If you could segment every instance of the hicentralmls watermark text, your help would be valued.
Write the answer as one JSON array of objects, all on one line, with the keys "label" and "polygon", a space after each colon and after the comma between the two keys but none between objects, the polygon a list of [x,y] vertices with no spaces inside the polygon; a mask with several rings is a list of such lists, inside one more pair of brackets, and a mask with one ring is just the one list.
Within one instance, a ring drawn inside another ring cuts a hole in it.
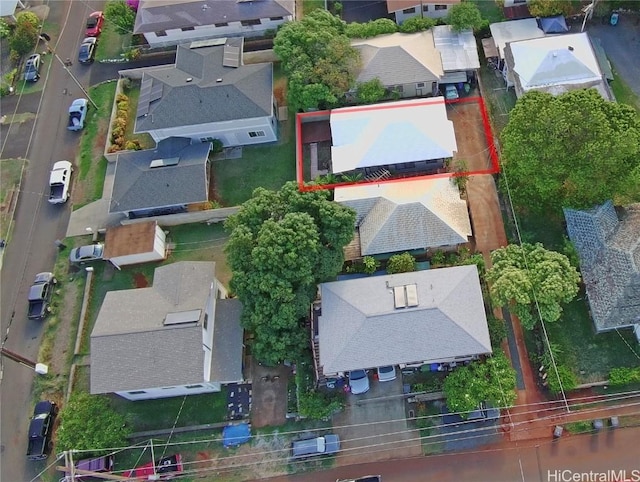
[{"label": "hicentralmls watermark text", "polygon": [[570,470],[547,470],[547,481],[550,482],[640,482],[640,469],[628,470],[618,470],[613,469],[600,472],[596,471],[581,472]]}]

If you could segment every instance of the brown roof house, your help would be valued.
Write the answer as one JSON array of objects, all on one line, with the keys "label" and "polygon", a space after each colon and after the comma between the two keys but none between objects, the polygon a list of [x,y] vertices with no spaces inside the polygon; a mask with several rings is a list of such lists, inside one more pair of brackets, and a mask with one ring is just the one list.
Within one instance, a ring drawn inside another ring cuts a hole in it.
[{"label": "brown roof house", "polygon": [[321,300],[320,313],[314,320],[314,346],[319,377],[341,375],[348,371],[392,365],[404,366],[437,363],[458,363],[492,353],[479,276],[476,265],[470,265],[324,283],[320,285]]},{"label": "brown roof house", "polygon": [[226,290],[215,277],[215,262],[188,262],[184,261],[156,268],[152,285],[148,287],[107,292],[91,334],[91,369],[90,390],[92,394],[114,393],[129,400],[153,399],[221,391],[221,385],[243,381],[243,330],[240,324],[242,306],[239,300],[227,298]]},{"label": "brown roof house", "polygon": [[119,226],[107,229],[105,240],[104,257],[117,267],[141,263],[164,260],[167,256],[166,237],[165,233],[156,221],[151,221]]},{"label": "brown roof house", "polygon": [[577,249],[580,260],[580,268],[589,304],[592,319],[597,332],[633,327],[640,341],[640,204],[633,204],[617,212],[611,201],[607,201],[602,205],[589,210],[564,209],[564,213],[569,237]]}]

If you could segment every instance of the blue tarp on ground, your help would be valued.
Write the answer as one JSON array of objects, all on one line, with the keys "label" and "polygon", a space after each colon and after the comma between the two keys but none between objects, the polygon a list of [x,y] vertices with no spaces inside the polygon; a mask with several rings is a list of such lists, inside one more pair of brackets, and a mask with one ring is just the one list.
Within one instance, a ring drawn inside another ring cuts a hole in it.
[{"label": "blue tarp on ground", "polygon": [[223,443],[224,447],[236,447],[244,443],[248,442],[251,436],[250,433],[250,426],[246,423],[241,423],[243,424],[231,425],[224,427],[223,432]]},{"label": "blue tarp on ground", "polygon": [[569,28],[566,23],[564,16],[558,14],[558,16],[539,18],[537,20],[539,27],[543,32],[548,33],[564,33],[569,31]]}]

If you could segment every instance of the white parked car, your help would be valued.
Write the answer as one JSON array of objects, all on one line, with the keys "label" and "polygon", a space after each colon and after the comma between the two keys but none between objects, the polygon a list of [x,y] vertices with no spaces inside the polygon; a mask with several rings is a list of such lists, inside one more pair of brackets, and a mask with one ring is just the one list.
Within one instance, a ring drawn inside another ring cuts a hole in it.
[{"label": "white parked car", "polygon": [[69,196],[70,183],[72,170],[73,170],[72,165],[69,161],[63,160],[55,163],[50,174],[49,187],[49,194],[48,201],[52,204],[61,204],[66,202]]},{"label": "white parked car", "polygon": [[394,366],[384,366],[382,367],[378,367],[377,370],[378,380],[381,382],[391,381],[396,379],[396,370]]},{"label": "white parked car", "polygon": [[350,392],[355,395],[366,393],[370,388],[368,376],[366,370],[353,370],[348,373]]}]

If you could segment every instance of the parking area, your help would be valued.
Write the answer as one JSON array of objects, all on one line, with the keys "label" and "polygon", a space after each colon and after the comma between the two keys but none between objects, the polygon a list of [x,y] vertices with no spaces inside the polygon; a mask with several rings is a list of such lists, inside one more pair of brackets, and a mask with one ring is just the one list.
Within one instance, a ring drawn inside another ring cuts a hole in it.
[{"label": "parking area", "polygon": [[334,432],[340,436],[342,443],[341,451],[335,460],[338,466],[417,456],[422,454],[419,431],[409,428],[406,420],[402,378],[400,374],[395,380],[382,383],[373,379],[370,373],[370,389],[367,393],[359,395],[347,394],[347,408],[333,418]]}]

